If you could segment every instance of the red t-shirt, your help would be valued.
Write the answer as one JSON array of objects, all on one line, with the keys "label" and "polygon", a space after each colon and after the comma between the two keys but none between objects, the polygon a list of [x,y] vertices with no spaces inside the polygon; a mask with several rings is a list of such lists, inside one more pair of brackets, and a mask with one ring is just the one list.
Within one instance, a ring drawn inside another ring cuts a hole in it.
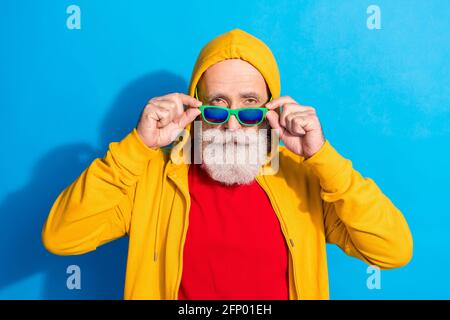
[{"label": "red t-shirt", "polygon": [[184,250],[183,271],[178,299],[288,299],[288,249],[276,215],[265,192],[256,181],[248,185],[226,186],[214,180],[198,165],[192,164],[189,170],[189,189],[191,197],[191,204],[188,228]]}]

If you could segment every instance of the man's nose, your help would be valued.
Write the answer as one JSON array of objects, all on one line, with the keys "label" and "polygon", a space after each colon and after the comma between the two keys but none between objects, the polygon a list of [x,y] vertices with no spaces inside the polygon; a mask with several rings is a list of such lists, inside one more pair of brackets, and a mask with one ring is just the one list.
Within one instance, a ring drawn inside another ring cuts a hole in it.
[{"label": "man's nose", "polygon": [[241,126],[239,122],[234,115],[230,115],[230,117],[226,124],[225,124],[227,129],[232,130],[237,130],[241,128]]}]

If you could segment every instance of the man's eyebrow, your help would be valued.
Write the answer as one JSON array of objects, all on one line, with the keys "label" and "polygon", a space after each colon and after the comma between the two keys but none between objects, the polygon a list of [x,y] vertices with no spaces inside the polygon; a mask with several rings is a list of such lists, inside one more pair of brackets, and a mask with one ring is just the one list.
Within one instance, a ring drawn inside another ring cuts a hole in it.
[{"label": "man's eyebrow", "polygon": [[[227,100],[229,99],[227,95],[223,93],[217,92],[219,93],[215,93],[206,95],[207,102],[208,101],[212,101],[212,100],[220,98],[221,99]],[[261,100],[261,96],[257,93],[253,91],[248,91],[250,92],[243,92],[238,95],[242,98],[254,98],[258,100]]]},{"label": "man's eyebrow", "polygon": [[249,92],[240,93],[240,97],[243,98],[256,98],[257,100],[261,100],[261,96],[258,93],[251,91]]},{"label": "man's eyebrow", "polygon": [[222,99],[227,100],[228,98],[225,94],[221,93],[212,93],[214,94],[210,94],[206,95],[206,97],[207,101],[211,101],[215,99],[221,98]]}]

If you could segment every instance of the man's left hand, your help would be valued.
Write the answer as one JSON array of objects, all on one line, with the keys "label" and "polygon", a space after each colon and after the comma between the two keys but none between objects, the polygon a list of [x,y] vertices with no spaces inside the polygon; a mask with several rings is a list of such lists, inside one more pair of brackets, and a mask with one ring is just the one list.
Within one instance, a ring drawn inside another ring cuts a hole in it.
[{"label": "man's left hand", "polygon": [[[300,105],[295,100],[288,96],[282,96],[267,103],[266,106],[269,110],[266,115],[271,127],[278,130],[279,135],[285,146],[291,151],[307,159],[312,156],[321,149],[325,141],[321,125],[313,107]],[[280,115],[274,110],[282,106],[283,107]]]}]

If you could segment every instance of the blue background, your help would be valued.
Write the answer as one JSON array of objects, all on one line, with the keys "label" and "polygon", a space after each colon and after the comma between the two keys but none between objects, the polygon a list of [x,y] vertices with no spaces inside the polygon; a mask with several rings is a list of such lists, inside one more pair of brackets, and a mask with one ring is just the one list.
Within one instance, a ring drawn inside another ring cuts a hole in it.
[{"label": "blue background", "polygon": [[[336,247],[328,246],[331,299],[363,299],[450,298],[450,241],[449,236],[450,210],[448,186],[450,122],[449,57],[450,1],[315,0],[311,1],[151,1],[21,0],[0,2],[0,135],[2,152],[0,170],[0,299],[73,299],[122,298],[126,259],[127,239],[120,239],[84,256],[60,257],[47,253],[41,245],[40,231],[48,211],[59,193],[78,176],[94,158],[103,156],[109,142],[120,140],[133,128],[144,105],[151,97],[177,91],[185,92],[196,57],[203,45],[213,37],[237,27],[244,29],[265,41],[277,57],[282,78],[282,95],[292,95],[300,103],[316,107],[326,136],[341,154],[353,161],[354,167],[364,175],[372,178],[406,216],[412,231],[415,243],[413,261],[404,268],[381,272],[381,290],[369,290],[366,285],[366,264],[348,257]],[[81,267],[81,290],[67,290],[66,285],[66,268],[73,263]],[[367,8],[371,3],[381,7],[382,30],[369,30],[366,26]],[[68,30],[66,9],[71,3],[81,7],[81,30]]]}]

